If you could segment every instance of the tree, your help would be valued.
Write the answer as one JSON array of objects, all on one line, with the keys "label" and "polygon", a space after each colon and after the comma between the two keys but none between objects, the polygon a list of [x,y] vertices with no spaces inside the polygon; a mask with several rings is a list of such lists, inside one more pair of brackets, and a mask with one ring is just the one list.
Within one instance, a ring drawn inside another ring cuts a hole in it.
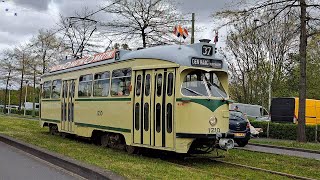
[{"label": "tree", "polygon": [[108,22],[102,24],[107,28],[106,33],[107,33],[114,37],[114,36],[118,37],[123,41],[136,40],[140,40],[143,47],[161,44],[169,44],[175,42],[172,33],[174,26],[178,25],[178,23],[184,22],[182,17],[175,8],[171,1],[165,0],[129,0],[123,1],[113,0],[113,5],[105,9],[105,12],[113,14],[115,18]]},{"label": "tree", "polygon": [[6,85],[5,88],[4,107],[4,113],[6,113],[7,97],[8,92],[8,88],[10,84],[10,82],[16,74],[15,75],[16,62],[14,56],[14,54],[12,50],[7,49],[7,50],[2,51],[0,54],[1,55],[0,59],[0,63],[1,71],[0,70],[1,75],[0,77],[3,77]]},{"label": "tree", "polygon": [[[229,68],[231,77],[230,86],[230,94],[237,102],[259,104],[266,107],[270,105],[268,94],[278,89],[290,69],[292,69],[291,60],[289,57],[290,53],[293,49],[295,42],[295,34],[290,30],[293,28],[290,19],[285,19],[274,22],[267,27],[254,30],[258,24],[258,20],[246,19],[242,19],[244,20],[234,25],[228,32],[226,44],[226,49],[228,53],[222,52],[229,61]],[[281,33],[287,31],[287,33]]]},{"label": "tree", "polygon": [[229,20],[228,24],[232,24],[242,19],[249,18],[254,18],[259,17],[262,15],[269,18],[260,24],[257,28],[265,27],[265,26],[278,19],[282,19],[287,17],[287,15],[293,12],[298,12],[299,16],[296,17],[295,25],[297,27],[295,31],[300,36],[299,43],[299,63],[300,67],[299,98],[298,130],[298,136],[297,140],[300,142],[306,142],[305,127],[305,113],[306,91],[306,54],[307,43],[308,37],[311,37],[316,34],[320,33],[319,29],[319,25],[320,19],[317,17],[318,13],[313,13],[320,9],[320,4],[316,3],[312,0],[288,0],[284,1],[278,0],[263,0],[252,6],[248,5],[249,9],[230,11],[230,10],[217,13],[216,15],[220,17],[228,18]]},{"label": "tree", "polygon": [[26,66],[28,63],[28,56],[27,47],[25,46],[20,46],[15,48],[13,53],[14,57],[17,61],[17,65],[16,70],[20,72],[21,73],[20,82],[20,87],[19,104],[19,110],[21,109],[22,99],[22,89],[25,76],[26,70]]},{"label": "tree", "polygon": [[43,74],[48,70],[48,66],[55,64],[57,60],[61,60],[63,56],[61,56],[64,45],[64,44],[61,39],[57,38],[53,33],[51,30],[45,30],[41,29],[40,31],[39,29],[38,35],[32,38],[30,42],[31,46],[28,47],[30,47],[32,52],[40,57],[41,57],[42,62],[40,62],[42,66],[42,74]]}]

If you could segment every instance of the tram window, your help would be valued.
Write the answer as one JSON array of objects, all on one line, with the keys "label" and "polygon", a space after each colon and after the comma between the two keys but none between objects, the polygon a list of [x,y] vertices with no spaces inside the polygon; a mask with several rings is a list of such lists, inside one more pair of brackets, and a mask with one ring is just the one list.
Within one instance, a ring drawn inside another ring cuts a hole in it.
[{"label": "tram window", "polygon": [[156,108],[156,131],[159,133],[161,130],[160,121],[161,111],[161,107],[160,103],[157,103]]},{"label": "tram window", "polygon": [[92,93],[92,81],[93,77],[92,74],[88,74],[90,75],[86,75],[80,76],[79,80],[78,95],[80,97],[90,97]]},{"label": "tram window", "polygon": [[225,91],[221,85],[220,81],[218,77],[214,72],[210,72],[208,73],[204,71],[198,70],[190,73],[186,76],[182,85],[181,89],[181,93],[186,96],[208,96],[210,95],[214,97],[226,98],[227,96],[226,92]]},{"label": "tram window", "polygon": [[138,75],[137,79],[136,88],[136,96],[140,96],[141,92],[141,75]]},{"label": "tram window", "polygon": [[173,91],[173,73],[169,73],[168,76],[168,80],[167,95],[170,96],[171,96]]},{"label": "tram window", "polygon": [[93,94],[93,96],[108,96],[109,92],[110,84],[110,72],[106,71],[108,72],[103,72],[95,74],[94,77]]},{"label": "tram window", "polygon": [[161,96],[162,84],[162,74],[158,74],[157,79],[157,96]]},{"label": "tram window", "polygon": [[60,80],[54,80],[52,84],[52,92],[51,97],[54,98],[60,98],[62,83],[62,81]]},{"label": "tram window", "polygon": [[151,85],[150,87],[151,84],[150,83],[150,76],[151,78],[150,74],[147,74],[146,77],[145,92],[145,96],[149,96],[150,92]]},{"label": "tram window", "polygon": [[44,81],[43,90],[43,98],[50,98],[51,90],[51,81],[46,81],[45,83]]},{"label": "tram window", "polygon": [[144,130],[147,131],[149,130],[149,105],[150,104],[146,103],[144,105]]},{"label": "tram window", "polygon": [[122,69],[114,70],[112,73],[111,91],[111,95],[114,96],[127,96],[130,94],[131,80],[131,69],[127,68],[126,69]]},{"label": "tram window", "polygon": [[140,112],[140,107],[139,103],[136,103],[135,106],[135,129],[138,130],[139,130],[139,124],[140,118],[138,117],[140,117],[139,113],[140,115],[139,110]]},{"label": "tram window", "polygon": [[172,132],[172,105],[173,104],[169,103],[167,105],[167,132],[170,133]]}]

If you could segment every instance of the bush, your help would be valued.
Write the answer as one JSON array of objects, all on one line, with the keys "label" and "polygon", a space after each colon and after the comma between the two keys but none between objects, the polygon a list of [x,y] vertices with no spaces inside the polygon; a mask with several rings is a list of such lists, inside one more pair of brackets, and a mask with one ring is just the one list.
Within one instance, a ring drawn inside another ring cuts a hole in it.
[{"label": "bush", "polygon": [[[292,140],[296,140],[297,138],[297,130],[298,126],[297,124],[283,123],[276,123],[270,122],[269,127],[269,138],[281,139]],[[249,122],[256,128],[262,128],[263,132],[258,135],[261,137],[267,137],[267,132],[268,122],[254,121]],[[315,138],[316,125],[306,125],[306,135],[307,141],[312,142],[314,142]],[[320,125],[318,125],[318,136],[317,138],[320,143]]]},{"label": "bush", "polygon": [[[24,110],[23,109],[21,110],[15,109],[11,109],[11,114],[16,114],[23,115],[24,114]],[[32,115],[32,110],[26,110],[26,115]],[[39,111],[36,110],[35,112],[35,116],[39,116]],[[3,112],[3,108],[0,108],[0,112],[2,113]],[[6,109],[6,113],[8,113],[8,109]]]}]

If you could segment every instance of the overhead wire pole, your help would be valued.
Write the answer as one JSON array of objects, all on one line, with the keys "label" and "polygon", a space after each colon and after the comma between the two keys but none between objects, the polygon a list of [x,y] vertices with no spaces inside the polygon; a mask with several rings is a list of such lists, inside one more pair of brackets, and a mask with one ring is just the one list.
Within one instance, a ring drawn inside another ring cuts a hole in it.
[{"label": "overhead wire pole", "polygon": [[192,25],[191,38],[191,44],[194,44],[194,36],[195,26],[194,28],[195,22],[195,13],[192,13]]}]

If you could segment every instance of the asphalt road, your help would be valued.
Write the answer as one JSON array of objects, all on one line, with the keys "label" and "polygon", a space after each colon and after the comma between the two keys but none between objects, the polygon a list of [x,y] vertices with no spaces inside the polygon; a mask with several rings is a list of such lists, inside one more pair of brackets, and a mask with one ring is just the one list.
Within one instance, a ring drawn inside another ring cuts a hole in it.
[{"label": "asphalt road", "polygon": [[277,154],[293,156],[306,158],[320,160],[320,154],[305,152],[301,152],[297,151],[289,150],[274,148],[264,147],[251,145],[247,145],[244,147],[237,147],[240,149],[244,149],[252,151],[263,152]]},{"label": "asphalt road", "polygon": [[44,161],[26,153],[1,142],[0,143],[0,180],[67,180],[84,179],[79,176],[71,173],[58,167]]}]

